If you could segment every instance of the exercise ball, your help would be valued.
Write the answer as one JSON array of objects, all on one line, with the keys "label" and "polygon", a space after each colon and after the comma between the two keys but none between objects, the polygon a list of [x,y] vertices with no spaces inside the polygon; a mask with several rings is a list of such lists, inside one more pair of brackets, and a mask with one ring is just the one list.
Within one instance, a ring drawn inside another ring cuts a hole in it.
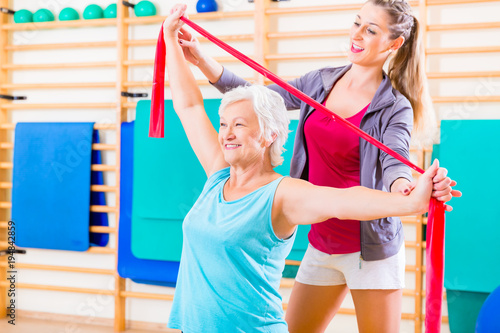
[{"label": "exercise ball", "polygon": [[104,18],[108,18],[106,19],[112,18],[116,18],[117,16],[117,4],[110,4],[109,7],[108,5],[104,11]]},{"label": "exercise ball", "polygon": [[198,0],[196,7],[197,12],[201,13],[202,12],[208,12],[217,11],[218,7],[216,1],[214,0]]},{"label": "exercise ball", "polygon": [[143,0],[134,6],[134,12],[137,17],[153,16],[156,15],[156,8],[154,4],[149,1]]},{"label": "exercise ball", "polygon": [[67,7],[62,10],[61,11],[59,14],[59,21],[65,21],[76,20],[80,19],[80,15],[79,14],[75,9]]},{"label": "exercise ball", "polygon": [[483,304],[479,313],[476,323],[476,333],[496,333],[500,332],[500,317],[498,316],[500,309],[500,285],[489,295]]},{"label": "exercise ball", "polygon": [[33,22],[33,15],[30,11],[25,9],[23,9],[16,11],[14,14],[14,22],[17,23],[26,23]]},{"label": "exercise ball", "polygon": [[83,18],[87,20],[95,19],[99,19],[103,18],[103,11],[101,7],[97,5],[93,4],[91,4],[86,7],[83,14]]},{"label": "exercise ball", "polygon": [[40,9],[34,13],[33,16],[33,22],[47,22],[54,21],[55,18],[54,17],[53,13],[47,9]]}]

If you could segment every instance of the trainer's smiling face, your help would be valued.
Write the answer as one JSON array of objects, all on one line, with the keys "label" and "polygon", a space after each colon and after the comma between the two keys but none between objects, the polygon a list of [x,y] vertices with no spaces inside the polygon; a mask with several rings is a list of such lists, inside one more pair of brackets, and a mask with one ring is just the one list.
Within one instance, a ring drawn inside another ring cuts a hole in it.
[{"label": "trainer's smiling face", "polygon": [[255,162],[263,159],[266,153],[266,143],[262,136],[258,118],[254,110],[251,101],[245,100],[233,103],[227,106],[220,118],[219,141],[226,161],[232,166],[246,166]]},{"label": "trainer's smiling face", "polygon": [[397,48],[399,43],[395,40],[391,39],[388,24],[390,18],[383,8],[367,2],[361,9],[359,13],[356,17],[350,31],[350,46],[348,54],[349,59],[352,63],[364,66],[383,66],[389,54]]}]

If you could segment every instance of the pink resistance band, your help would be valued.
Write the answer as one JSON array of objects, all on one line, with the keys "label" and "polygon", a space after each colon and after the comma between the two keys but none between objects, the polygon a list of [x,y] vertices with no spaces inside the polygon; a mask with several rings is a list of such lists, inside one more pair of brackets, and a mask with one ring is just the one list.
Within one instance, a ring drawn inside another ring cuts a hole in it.
[{"label": "pink resistance band", "polygon": [[[427,333],[433,333],[440,332],[443,287],[444,257],[444,236],[445,214],[444,203],[431,197],[428,217],[427,230],[426,257],[426,316],[425,325]],[[331,117],[373,145],[420,173],[424,173],[424,170],[420,168],[391,149],[325,107],[299,90],[284,81],[276,75],[259,64],[217,38],[185,17],[180,17],[184,22],[203,36],[261,74],[309,105]],[[163,101],[156,99],[157,95],[163,97],[164,83],[165,46],[163,38],[163,25],[162,27],[156,52],[154,81],[153,86],[153,100],[150,120],[150,137],[163,137],[163,128],[164,116]]]}]

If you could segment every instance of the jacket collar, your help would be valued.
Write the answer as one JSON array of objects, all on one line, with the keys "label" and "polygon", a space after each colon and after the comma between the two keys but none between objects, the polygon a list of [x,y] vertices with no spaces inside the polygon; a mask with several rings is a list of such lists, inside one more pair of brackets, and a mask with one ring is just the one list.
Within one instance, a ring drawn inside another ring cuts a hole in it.
[{"label": "jacket collar", "polygon": [[[392,85],[390,80],[387,74],[383,71],[383,79],[376,92],[368,109],[365,113],[368,113],[380,110],[392,104],[396,101],[396,97],[394,94]],[[329,94],[337,80],[341,78],[352,66],[352,64],[341,67],[328,67],[320,69],[320,74],[322,81],[325,93],[324,98]]]}]

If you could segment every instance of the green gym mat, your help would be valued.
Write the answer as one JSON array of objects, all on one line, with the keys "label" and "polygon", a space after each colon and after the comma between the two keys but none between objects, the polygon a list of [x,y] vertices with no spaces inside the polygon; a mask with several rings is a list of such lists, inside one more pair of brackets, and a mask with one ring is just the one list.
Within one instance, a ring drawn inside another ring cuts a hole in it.
[{"label": "green gym mat", "polygon": [[490,293],[481,293],[446,289],[447,298],[448,314],[450,331],[454,333],[468,333],[475,332],[477,318],[482,306],[489,294]]},{"label": "green gym mat", "polygon": [[490,293],[499,285],[500,267],[497,263],[500,256],[500,247],[498,243],[498,236],[500,232],[500,201],[495,184],[488,181],[495,178],[498,172],[500,163],[500,147],[496,142],[496,137],[500,130],[500,120],[447,120],[441,122],[441,142],[439,152],[441,165],[449,170],[449,176],[458,182],[457,188],[463,192],[463,198],[452,199],[453,212],[446,213],[445,268],[445,275],[444,284],[446,289],[474,292]]},{"label": "green gym mat", "polygon": [[[174,111],[171,99],[165,102],[165,138],[148,138],[151,100],[142,100],[137,103],[134,139],[133,191],[132,218],[132,252],[137,258],[144,259],[174,261],[179,261],[182,247],[182,221],[200,194],[207,178],[188,141],[180,121]],[[210,119],[217,130],[219,126],[218,110],[220,103],[220,99],[205,99],[204,104]]]}]

